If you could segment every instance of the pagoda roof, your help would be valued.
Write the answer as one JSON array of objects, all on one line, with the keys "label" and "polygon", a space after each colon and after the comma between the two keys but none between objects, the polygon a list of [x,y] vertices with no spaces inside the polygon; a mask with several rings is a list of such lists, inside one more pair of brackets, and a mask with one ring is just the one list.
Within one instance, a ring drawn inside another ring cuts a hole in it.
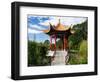
[{"label": "pagoda roof", "polygon": [[60,23],[58,23],[57,26],[54,27],[55,30],[60,31],[64,31],[69,30],[70,27],[69,26],[65,26]]},{"label": "pagoda roof", "polygon": [[46,33],[55,32],[64,32],[65,30],[65,32],[71,29],[70,26],[66,26],[61,24],[59,19],[59,23],[55,26],[50,23],[48,24],[50,24],[49,29],[44,30],[42,31]]}]

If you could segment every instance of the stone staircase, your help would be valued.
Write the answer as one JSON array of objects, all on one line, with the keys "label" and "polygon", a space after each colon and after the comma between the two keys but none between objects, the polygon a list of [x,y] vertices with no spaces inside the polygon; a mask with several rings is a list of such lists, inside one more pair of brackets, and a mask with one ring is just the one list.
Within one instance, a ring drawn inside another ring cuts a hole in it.
[{"label": "stone staircase", "polygon": [[54,58],[51,62],[51,65],[65,65],[68,60],[69,56],[68,57],[68,52],[66,51],[59,51],[53,52],[55,51],[49,51],[49,52],[48,56],[52,56],[50,57],[54,56]]}]

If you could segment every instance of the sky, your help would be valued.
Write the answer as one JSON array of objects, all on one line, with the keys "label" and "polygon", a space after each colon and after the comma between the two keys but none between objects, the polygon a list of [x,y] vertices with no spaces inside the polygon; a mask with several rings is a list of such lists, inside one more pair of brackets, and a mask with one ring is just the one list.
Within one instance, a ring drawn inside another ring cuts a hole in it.
[{"label": "sky", "polygon": [[33,41],[34,40],[38,42],[44,42],[45,40],[49,40],[49,35],[48,35],[42,32],[44,31],[41,30],[49,29],[49,23],[51,23],[53,25],[57,25],[59,21],[60,18],[61,25],[62,24],[66,26],[68,26],[78,24],[83,22],[88,18],[84,17],[71,17],[65,16],[67,17],[63,16],[40,16],[36,15],[38,16],[34,15],[28,15],[27,19],[28,33],[28,39]]}]

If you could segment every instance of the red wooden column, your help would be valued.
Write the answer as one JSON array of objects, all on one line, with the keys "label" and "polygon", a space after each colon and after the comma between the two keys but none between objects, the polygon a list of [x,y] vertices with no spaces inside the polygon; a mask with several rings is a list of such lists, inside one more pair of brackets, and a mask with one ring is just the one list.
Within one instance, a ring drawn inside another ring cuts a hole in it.
[{"label": "red wooden column", "polygon": [[52,50],[52,35],[50,35],[50,50]]},{"label": "red wooden column", "polygon": [[62,45],[64,51],[64,36],[60,39],[62,40]]},{"label": "red wooden column", "polygon": [[63,38],[64,42],[64,51],[67,47],[67,39],[65,35],[64,36]]},{"label": "red wooden column", "polygon": [[55,51],[56,49],[56,34],[54,35],[55,43]]},{"label": "red wooden column", "polygon": [[63,37],[63,43],[64,41],[63,45],[65,51],[65,34]]},{"label": "red wooden column", "polygon": [[68,49],[68,38],[66,38],[66,49]]},{"label": "red wooden column", "polygon": [[50,50],[52,50],[53,49],[52,46],[52,38],[54,40],[54,50],[56,50],[56,35],[51,35],[50,38]]}]

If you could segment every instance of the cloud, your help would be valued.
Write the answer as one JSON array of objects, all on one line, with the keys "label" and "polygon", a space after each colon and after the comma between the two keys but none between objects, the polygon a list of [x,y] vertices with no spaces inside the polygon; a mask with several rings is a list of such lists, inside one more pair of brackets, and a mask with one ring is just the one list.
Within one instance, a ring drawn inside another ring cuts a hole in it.
[{"label": "cloud", "polygon": [[28,23],[35,24],[40,24],[38,23],[43,22],[50,19],[49,18],[48,16],[33,16],[29,15],[28,18]]},{"label": "cloud", "polygon": [[58,23],[58,19],[56,18],[50,17],[50,20],[46,20],[46,21],[40,23],[40,24],[45,26],[49,26],[49,23],[53,24],[51,25],[56,25]]},{"label": "cloud", "polygon": [[59,21],[59,18],[60,20],[63,25],[68,25],[68,26],[72,24],[74,25],[75,24],[81,23],[85,21],[86,19],[87,18],[79,17],[51,17],[51,19],[49,20],[43,21],[45,22],[40,22],[40,24],[47,26],[49,26],[49,22],[50,23],[53,25],[57,25]]},{"label": "cloud", "polygon": [[46,26],[41,24],[41,22],[43,22],[50,19],[49,18],[48,16],[33,16],[29,15],[28,18],[28,28],[39,29],[39,30],[43,30],[49,28]]},{"label": "cloud", "polygon": [[63,24],[65,25],[69,25],[73,24],[73,25],[81,23],[85,21],[87,19],[85,18],[80,18],[76,17],[78,18],[74,17],[65,17],[67,18],[63,18],[61,19]]},{"label": "cloud", "polygon": [[33,29],[28,28],[28,33],[35,34],[39,33],[43,33],[43,31],[41,31]]},{"label": "cloud", "polygon": [[32,24],[29,24],[28,27],[32,29],[34,29],[41,30],[42,28],[40,26]]}]

